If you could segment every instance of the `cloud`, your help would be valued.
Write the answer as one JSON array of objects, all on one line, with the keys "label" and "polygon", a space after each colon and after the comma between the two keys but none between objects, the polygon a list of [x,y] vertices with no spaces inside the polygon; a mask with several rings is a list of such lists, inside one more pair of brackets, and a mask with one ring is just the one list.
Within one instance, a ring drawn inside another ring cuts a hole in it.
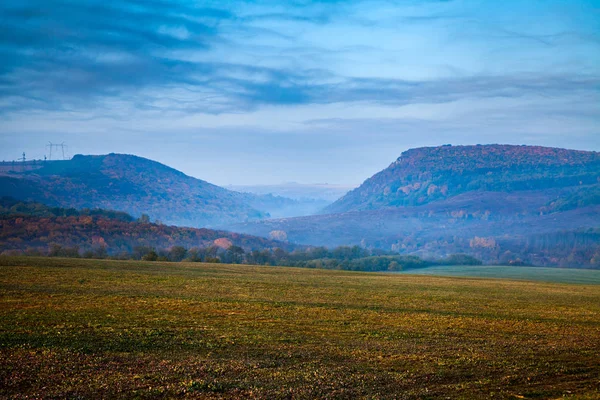
[{"label": "cloud", "polygon": [[43,158],[45,143],[66,141],[74,153],[129,152],[157,159],[203,179],[220,183],[275,183],[282,180],[321,181],[356,183],[383,168],[409,147],[450,143],[523,143],[600,150],[600,36],[597,29],[600,16],[590,0],[527,2],[518,1],[354,0],[319,1],[233,0],[20,0],[0,3],[0,158],[13,159],[26,151],[28,157]]},{"label": "cloud", "polygon": [[[501,73],[493,69],[470,72],[450,64],[435,67],[446,72],[424,79],[378,76],[377,70],[405,69],[414,62],[413,70],[433,68],[438,47],[404,50],[408,54],[428,53],[414,60],[378,47],[377,38],[391,47],[395,43],[384,35],[395,32],[418,38],[438,23],[449,24],[455,35],[453,46],[474,35],[487,40],[527,42],[532,46],[551,47],[564,38],[569,38],[569,45],[578,40],[597,45],[595,35],[565,31],[554,33],[520,32],[509,27],[486,26],[478,12],[460,6],[461,2],[431,1],[296,1],[284,4],[272,1],[252,2],[204,2],[215,7],[198,7],[192,1],[134,0],[33,0],[0,4],[2,23],[0,29],[0,113],[8,114],[47,111],[65,113],[89,108],[105,116],[123,117],[122,109],[175,113],[200,113],[213,114],[251,111],[263,106],[276,105],[286,106],[364,102],[384,105],[432,104],[466,98],[522,97],[531,95],[558,96],[575,93],[596,93],[600,82],[600,72],[589,68],[575,75],[570,68],[555,71],[524,70]],[[387,29],[372,37],[368,46],[352,39],[354,28],[365,24],[376,32],[379,26]],[[371,76],[361,76],[362,69],[351,69],[353,63],[367,63]],[[308,31],[315,30],[323,39],[323,44],[315,43]],[[458,47],[450,55],[455,59],[463,58],[464,49]],[[430,36],[434,37],[446,31],[430,30]],[[340,38],[346,32],[350,39]]]}]

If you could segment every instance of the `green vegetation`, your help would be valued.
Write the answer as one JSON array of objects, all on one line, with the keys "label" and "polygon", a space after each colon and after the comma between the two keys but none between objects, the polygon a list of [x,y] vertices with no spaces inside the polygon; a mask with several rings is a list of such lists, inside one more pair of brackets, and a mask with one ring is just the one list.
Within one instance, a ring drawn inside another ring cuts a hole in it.
[{"label": "green vegetation", "polygon": [[559,198],[548,204],[548,205],[544,211],[549,212],[556,212],[565,211],[587,206],[600,205],[600,185],[595,185],[591,186],[586,186],[579,188],[565,198]]},{"label": "green vegetation", "polygon": [[530,398],[598,398],[600,364],[600,286],[384,274],[216,264],[174,263],[15,257],[0,257],[0,398],[150,398],[165,397],[202,398]]},{"label": "green vegetation", "polygon": [[441,260],[424,260],[416,256],[395,254],[378,250],[363,249],[358,246],[340,246],[330,250],[323,247],[311,248],[304,250],[296,250],[288,254],[282,254],[280,258],[275,260],[273,265],[290,266],[309,268],[331,269],[355,271],[368,271],[372,272],[383,271],[398,271],[418,269],[436,265],[482,265],[481,261],[465,254],[455,254]]},{"label": "green vegetation", "polygon": [[519,280],[526,280],[561,283],[584,284],[593,284],[600,285],[600,270],[578,269],[547,268],[541,267],[511,266],[483,266],[461,265],[447,265],[445,266],[433,266],[424,269],[405,271],[405,273],[412,274],[442,276],[475,277],[488,278],[499,278]]}]

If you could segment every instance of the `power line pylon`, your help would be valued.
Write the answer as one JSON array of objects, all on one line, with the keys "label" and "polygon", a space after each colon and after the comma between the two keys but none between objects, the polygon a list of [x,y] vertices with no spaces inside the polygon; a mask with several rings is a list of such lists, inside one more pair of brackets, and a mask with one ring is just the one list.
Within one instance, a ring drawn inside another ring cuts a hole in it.
[{"label": "power line pylon", "polygon": [[65,148],[68,148],[68,146],[63,142],[59,144],[55,144],[51,142],[49,142],[46,146],[48,149],[49,147],[49,155],[48,159],[51,160],[52,160],[52,150],[53,148],[60,149],[62,153],[62,160],[65,160]]},{"label": "power line pylon", "polygon": [[17,160],[20,161],[21,161],[21,169],[23,173],[25,171],[26,163],[26,155],[24,151],[22,154],[22,157]]}]

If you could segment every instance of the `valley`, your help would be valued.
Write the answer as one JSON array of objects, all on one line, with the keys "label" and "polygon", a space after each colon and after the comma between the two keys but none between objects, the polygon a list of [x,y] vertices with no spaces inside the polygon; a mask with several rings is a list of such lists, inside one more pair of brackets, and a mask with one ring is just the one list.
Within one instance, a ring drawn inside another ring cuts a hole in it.
[{"label": "valley", "polygon": [[[418,256],[425,259],[441,259],[453,254],[464,253],[490,264],[500,264],[598,268],[600,264],[600,153],[534,146],[487,145],[465,146],[446,146],[409,149],[388,167],[336,200],[331,200],[349,188],[337,185],[308,185],[292,184],[236,187],[247,192],[232,191],[189,176],[157,162],[129,155],[77,156],[69,161],[54,161],[32,169],[4,171],[0,174],[0,196],[9,196],[22,201],[34,201],[55,207],[118,210],[138,218],[143,215],[158,225],[214,229],[261,237],[285,243],[269,247],[318,246],[358,246],[362,248]],[[183,240],[171,240],[171,245],[189,248],[198,244]]]},{"label": "valley", "polygon": [[0,3],[0,400],[175,399],[356,400],[528,399],[600,400],[600,0],[538,1],[373,0],[219,1],[177,0],[28,0]]}]

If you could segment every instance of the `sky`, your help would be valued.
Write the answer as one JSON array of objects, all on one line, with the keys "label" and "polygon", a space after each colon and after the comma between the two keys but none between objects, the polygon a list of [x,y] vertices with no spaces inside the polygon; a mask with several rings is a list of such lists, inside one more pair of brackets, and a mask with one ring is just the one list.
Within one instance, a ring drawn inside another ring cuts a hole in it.
[{"label": "sky", "polygon": [[393,162],[406,149],[422,146],[501,143],[538,145],[600,151],[600,0],[471,0],[294,0],[290,1],[92,0],[24,0],[0,2],[0,160],[15,160],[25,151],[28,159],[48,156],[47,142],[68,144],[68,154],[128,153],[154,159],[196,177],[221,185],[275,184],[280,182],[323,183],[356,185]]}]

